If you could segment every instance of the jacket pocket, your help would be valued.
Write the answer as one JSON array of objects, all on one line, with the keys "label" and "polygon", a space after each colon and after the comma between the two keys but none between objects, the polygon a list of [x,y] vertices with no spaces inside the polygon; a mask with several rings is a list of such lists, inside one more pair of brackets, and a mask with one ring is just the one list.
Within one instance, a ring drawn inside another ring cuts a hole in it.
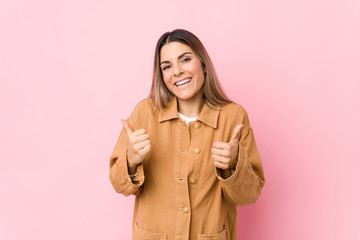
[{"label": "jacket pocket", "polygon": [[222,232],[215,234],[198,234],[197,236],[197,240],[226,240],[226,229],[224,225],[224,230]]},{"label": "jacket pocket", "polygon": [[137,223],[136,222],[134,227],[135,239],[138,240],[167,240],[167,235],[164,233],[155,233],[146,231],[140,228],[139,227]]}]

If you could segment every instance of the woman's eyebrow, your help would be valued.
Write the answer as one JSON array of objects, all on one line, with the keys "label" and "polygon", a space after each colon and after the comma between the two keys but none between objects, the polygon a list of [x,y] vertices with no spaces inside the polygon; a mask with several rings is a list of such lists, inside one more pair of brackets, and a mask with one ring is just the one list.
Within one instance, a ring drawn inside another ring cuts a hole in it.
[{"label": "woman's eyebrow", "polygon": [[[178,59],[182,58],[184,55],[189,54],[193,54],[190,52],[186,52],[182,53],[179,57],[178,55]],[[170,63],[170,62],[166,60],[166,61],[161,62],[160,65],[162,65],[164,63]]]}]

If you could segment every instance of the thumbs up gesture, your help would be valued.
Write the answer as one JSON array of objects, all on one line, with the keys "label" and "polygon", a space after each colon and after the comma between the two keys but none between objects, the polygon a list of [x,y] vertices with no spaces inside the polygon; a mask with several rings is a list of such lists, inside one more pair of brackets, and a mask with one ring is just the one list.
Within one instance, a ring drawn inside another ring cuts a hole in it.
[{"label": "thumbs up gesture", "polygon": [[133,132],[130,127],[130,125],[126,122],[128,121],[121,119],[122,123],[127,133],[127,141],[128,145],[127,152],[127,159],[128,163],[129,171],[130,174],[135,173],[136,169],[136,166],[141,163],[145,159],[145,155],[149,152],[151,147],[150,143],[149,136],[146,132],[145,129],[139,129]]},{"label": "thumbs up gesture", "polygon": [[227,170],[235,169],[238,157],[238,143],[240,139],[240,132],[243,126],[243,124],[239,124],[239,125],[235,127],[232,137],[229,143],[223,142],[214,142],[213,145],[211,152],[212,152],[212,156],[214,160],[215,167],[222,169]]}]

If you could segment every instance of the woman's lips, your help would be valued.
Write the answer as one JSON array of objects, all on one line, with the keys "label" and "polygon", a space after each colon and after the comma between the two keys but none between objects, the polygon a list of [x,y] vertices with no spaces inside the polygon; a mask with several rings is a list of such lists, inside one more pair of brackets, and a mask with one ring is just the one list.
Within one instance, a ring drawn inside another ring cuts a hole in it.
[{"label": "woman's lips", "polygon": [[[192,80],[192,78],[187,78],[185,79],[180,81],[175,84],[176,87],[181,87],[179,88],[184,87],[189,84]],[[182,83],[179,85],[177,85],[177,83]]]}]

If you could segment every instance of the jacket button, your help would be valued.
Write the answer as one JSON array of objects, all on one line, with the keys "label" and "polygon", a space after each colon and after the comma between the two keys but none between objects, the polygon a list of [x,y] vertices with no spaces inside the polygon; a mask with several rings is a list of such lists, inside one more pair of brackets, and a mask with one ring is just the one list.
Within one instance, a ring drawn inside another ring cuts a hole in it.
[{"label": "jacket button", "polygon": [[200,153],[200,149],[198,148],[196,148],[193,150],[195,154],[196,154]]},{"label": "jacket button", "polygon": [[200,124],[199,123],[195,123],[194,126],[197,130],[198,129],[200,128]]},{"label": "jacket button", "polygon": [[184,213],[188,213],[189,211],[190,210],[186,207],[184,207],[183,210]]},{"label": "jacket button", "polygon": [[196,183],[196,178],[194,177],[190,177],[189,179],[189,183],[192,184],[192,185]]}]

